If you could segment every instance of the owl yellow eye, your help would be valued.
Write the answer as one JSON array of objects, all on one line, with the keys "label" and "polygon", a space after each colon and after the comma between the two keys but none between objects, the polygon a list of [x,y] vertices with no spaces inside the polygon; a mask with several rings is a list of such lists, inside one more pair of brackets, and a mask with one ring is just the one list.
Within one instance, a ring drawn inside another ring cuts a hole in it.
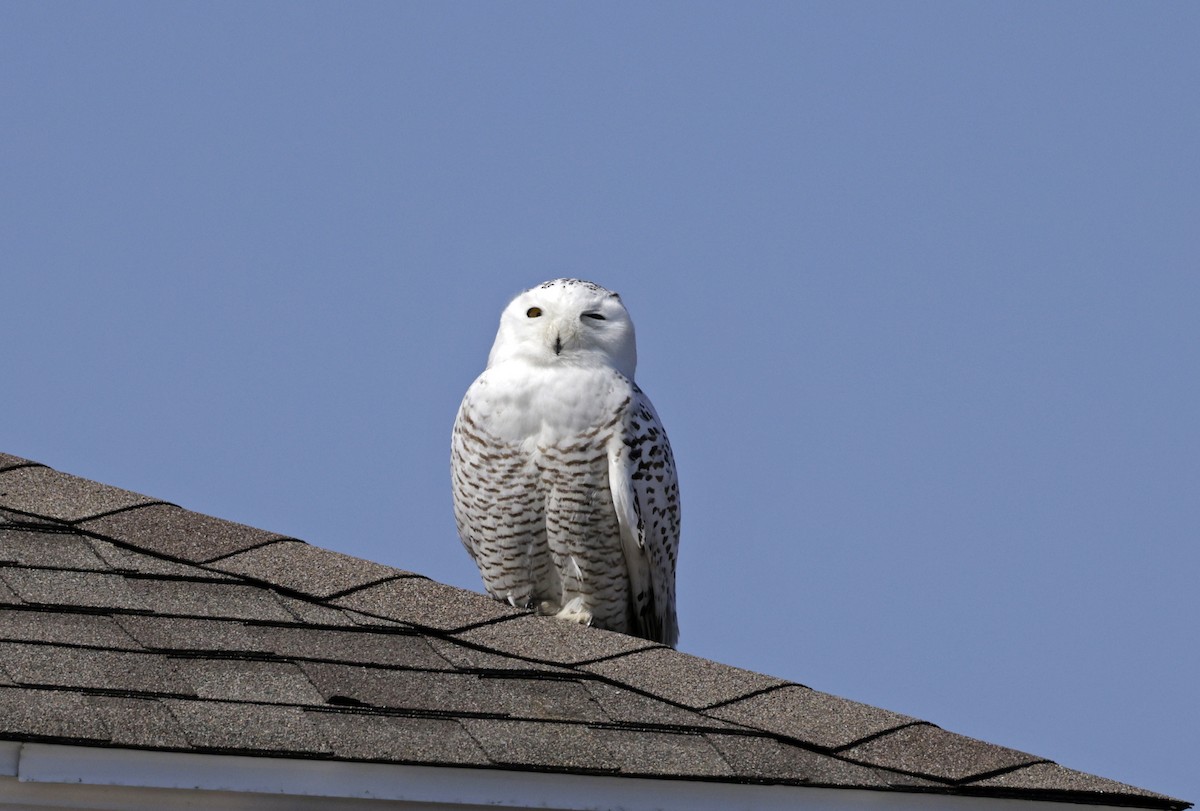
[{"label": "owl yellow eye", "polygon": [[584,313],[583,316],[590,319],[602,321],[607,319],[605,316],[599,313],[590,312],[588,313]]},{"label": "owl yellow eye", "polygon": [[535,318],[541,316],[542,312],[541,308],[535,306],[528,309],[526,313],[527,317],[531,318]]}]

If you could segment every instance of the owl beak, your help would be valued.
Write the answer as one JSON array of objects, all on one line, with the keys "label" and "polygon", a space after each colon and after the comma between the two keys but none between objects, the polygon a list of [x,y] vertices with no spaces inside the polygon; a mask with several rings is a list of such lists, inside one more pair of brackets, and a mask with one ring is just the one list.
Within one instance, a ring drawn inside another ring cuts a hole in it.
[{"label": "owl beak", "polygon": [[561,354],[562,347],[562,343],[561,334],[556,334],[554,346],[554,350],[556,355]]}]

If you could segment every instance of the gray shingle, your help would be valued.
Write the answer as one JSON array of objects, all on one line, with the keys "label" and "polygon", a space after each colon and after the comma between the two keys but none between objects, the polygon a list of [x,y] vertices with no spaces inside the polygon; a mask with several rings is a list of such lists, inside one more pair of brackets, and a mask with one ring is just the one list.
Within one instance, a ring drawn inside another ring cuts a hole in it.
[{"label": "gray shingle", "polygon": [[31,644],[0,642],[0,660],[13,681],[19,684],[38,687],[57,687],[96,690],[113,690],[157,694],[191,694],[193,689],[178,677],[168,659],[162,655],[63,646],[51,644]]},{"label": "gray shingle", "polygon": [[615,722],[643,726],[668,726],[689,729],[695,728],[719,730],[736,729],[733,725],[711,717],[698,711],[679,707],[661,700],[641,695],[620,687],[597,681],[585,681],[582,685],[601,707],[605,714]]},{"label": "gray shingle", "polygon": [[120,575],[97,572],[87,572],[9,568],[1,568],[0,577],[26,604],[73,608],[143,610],[147,608],[145,601],[129,587],[127,579]]},{"label": "gray shingle", "polygon": [[351,625],[371,629],[393,629],[414,630],[412,625],[405,623],[363,613],[350,609],[336,609],[344,612],[344,618],[349,621]]},{"label": "gray shingle", "polygon": [[19,597],[0,575],[0,606],[6,606],[23,605],[24,601]]},{"label": "gray shingle", "polygon": [[63,531],[69,529],[69,525],[63,522],[24,514],[0,507],[0,526],[7,528],[26,528]]},{"label": "gray shingle", "polygon": [[578,681],[537,678],[502,678],[484,676],[481,681],[485,684],[490,684],[494,692],[494,710],[515,717],[542,720],[565,720],[583,722],[598,722],[610,720],[589,692]]},{"label": "gray shingle", "polygon": [[186,581],[130,578],[127,582],[127,588],[145,606],[155,613],[200,617],[222,617],[230,619],[284,622],[293,621],[293,617],[270,591],[248,585]]},{"label": "gray shingle", "polygon": [[183,678],[189,681],[198,697],[231,701],[245,701],[318,706],[324,703],[324,699],[296,664],[285,662],[269,662],[238,659],[192,659],[174,661],[175,666]]},{"label": "gray shingle", "polygon": [[689,707],[702,708],[736,699],[770,687],[786,684],[784,680],[721,664],[666,648],[652,648],[613,659],[581,666],[582,668],[651,695]]},{"label": "gray shingle", "polygon": [[413,576],[412,573],[306,544],[300,541],[281,541],[226,557],[214,562],[211,567],[224,571],[281,586],[292,591],[322,599],[340,593],[396,577]]},{"label": "gray shingle", "polygon": [[348,711],[310,711],[307,716],[336,758],[416,764],[484,766],[489,762],[483,750],[455,719],[400,717]]},{"label": "gray shingle", "polygon": [[886,788],[889,784],[877,770],[845,762],[829,756],[786,745],[766,737],[707,733],[707,737],[737,773],[760,781],[781,781],[826,786],[873,788]]},{"label": "gray shingle", "polygon": [[452,666],[436,653],[424,637],[400,633],[381,633],[281,627],[259,627],[252,629],[261,645],[275,654],[283,657],[413,668],[427,670],[451,670]]},{"label": "gray shingle", "polygon": [[704,735],[617,729],[594,729],[591,734],[603,744],[622,774],[633,776],[661,776],[707,778],[732,776],[734,771]]},{"label": "gray shingle", "polygon": [[410,577],[385,582],[357,591],[331,601],[335,605],[402,622],[418,627],[454,631],[503,617],[516,616],[522,613],[486,596],[441,584],[421,577]]},{"label": "gray shingle", "polygon": [[109,731],[112,745],[142,748],[182,749],[187,747],[187,742],[179,722],[160,700],[112,696],[85,696],[83,702],[102,722]]},{"label": "gray shingle", "polygon": [[0,687],[0,737],[8,739],[52,739],[69,741],[73,743],[107,743],[110,738],[110,733],[100,714],[86,703],[80,694],[62,691]]},{"label": "gray shingle", "polygon": [[236,582],[240,579],[192,564],[172,561],[130,549],[123,548],[109,542],[96,538],[87,538],[87,541],[95,552],[104,562],[109,570],[116,572],[168,577],[199,578]]},{"label": "gray shingle", "polygon": [[128,546],[170,558],[192,562],[206,562],[276,540],[285,536],[192,512],[172,505],[153,504],[80,523],[80,528]]},{"label": "gray shingle", "polygon": [[1141,797],[1167,800],[1171,798],[1125,784],[1069,769],[1053,763],[1043,762],[1024,767],[990,778],[974,782],[971,786],[1000,788],[1027,791],[1084,792],[1095,796],[1101,802],[1114,804],[1113,799],[1120,797]]},{"label": "gray shingle", "polygon": [[772,732],[827,749],[837,749],[887,730],[914,723],[915,719],[844,699],[797,685],[789,685],[709,710],[707,714],[736,723]]},{"label": "gray shingle", "polygon": [[116,650],[141,650],[142,646],[121,628],[119,624],[110,617],[87,614],[41,611],[5,610],[0,612],[0,639],[12,641],[41,642],[95,647]]},{"label": "gray shingle", "polygon": [[54,471],[45,467],[21,467],[0,473],[0,506],[62,521],[72,522],[137,505],[154,503],[153,499],[134,493]]},{"label": "gray shingle", "polygon": [[336,627],[384,627],[399,628],[400,624],[382,620],[372,620],[348,611],[311,600],[295,598],[281,593],[275,593],[276,600],[297,622],[308,625]]},{"label": "gray shingle", "polygon": [[460,673],[386,669],[306,662],[300,665],[326,701],[336,696],[355,700],[372,707],[423,712],[446,712],[462,714],[498,714],[533,719],[546,719],[585,722],[603,722],[609,720],[599,705],[578,682],[524,678],[493,678]]},{"label": "gray shingle", "polygon": [[466,718],[461,720],[462,724],[485,751],[489,759],[496,765],[520,768],[556,768],[582,772],[617,772],[621,763],[606,747],[603,740],[589,727],[584,725],[529,721]]},{"label": "gray shingle", "polygon": [[260,637],[254,628],[237,621],[137,615],[122,615],[114,619],[127,633],[148,649],[175,652],[255,652],[264,654],[268,652],[268,643]]},{"label": "gray shingle", "polygon": [[2,471],[17,467],[26,466],[41,466],[24,458],[4,453],[0,453],[0,471]]},{"label": "gray shingle", "polygon": [[163,703],[179,721],[190,746],[197,749],[257,755],[266,754],[329,754],[329,749],[302,709],[288,706],[173,699],[164,699]]},{"label": "gray shingle", "polygon": [[97,556],[85,539],[68,533],[40,531],[28,529],[0,529],[0,563],[22,566],[48,568],[68,568],[97,571],[104,571],[110,567]]},{"label": "gray shingle", "polygon": [[467,671],[506,672],[518,672],[529,673],[538,672],[571,674],[575,671],[565,667],[545,664],[511,656],[474,649],[458,642],[433,637],[429,637],[428,641],[435,652],[459,669]]},{"label": "gray shingle", "polygon": [[348,665],[302,662],[300,666],[326,702],[333,697],[349,698],[372,707],[429,712],[472,713],[497,713],[496,689],[491,682],[469,674],[390,669]]},{"label": "gray shingle", "polygon": [[587,662],[662,645],[636,637],[597,629],[589,629],[575,623],[563,622],[554,618],[525,614],[509,620],[490,624],[468,630],[455,635],[459,638],[490,650],[529,659],[566,665]]},{"label": "gray shingle", "polygon": [[1045,760],[1028,754],[952,733],[930,724],[923,723],[903,728],[843,751],[842,755],[850,759],[872,765],[932,778],[957,782],[1004,769],[1040,762]]}]

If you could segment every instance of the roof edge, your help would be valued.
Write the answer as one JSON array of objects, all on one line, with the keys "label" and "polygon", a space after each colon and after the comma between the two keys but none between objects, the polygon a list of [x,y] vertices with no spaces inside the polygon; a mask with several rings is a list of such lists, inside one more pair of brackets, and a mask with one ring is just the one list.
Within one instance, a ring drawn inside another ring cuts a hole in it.
[{"label": "roof edge", "polygon": [[[104,792],[129,794],[130,789],[152,792],[162,808],[182,808],[195,801],[197,790],[264,796],[263,808],[283,807],[269,800],[306,800],[295,808],[340,808],[340,801],[376,800],[389,806],[395,802],[413,802],[448,809],[486,805],[520,809],[553,807],[574,811],[616,806],[633,811],[723,811],[731,807],[752,807],[766,811],[817,809],[824,811],[873,811],[879,808],[880,792],[867,790],[671,780],[671,792],[663,792],[664,781],[655,779],[480,769],[169,752],[50,744],[0,742],[0,784],[17,777],[20,786],[31,795],[56,796],[55,792],[81,790],[96,804],[81,807],[104,807]],[[1061,802],[901,792],[889,794],[888,806],[896,811],[1005,811],[1062,811]]]}]

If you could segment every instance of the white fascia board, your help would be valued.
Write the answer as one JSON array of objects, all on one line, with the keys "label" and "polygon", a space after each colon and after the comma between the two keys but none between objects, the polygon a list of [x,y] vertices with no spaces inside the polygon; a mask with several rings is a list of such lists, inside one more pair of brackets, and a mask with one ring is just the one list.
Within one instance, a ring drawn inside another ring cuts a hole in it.
[{"label": "white fascia board", "polygon": [[18,773],[20,755],[22,744],[16,742],[6,741],[0,741],[0,777],[16,777]]},{"label": "white fascia board", "polygon": [[[43,803],[26,796],[22,807],[58,807],[53,790],[89,787],[98,804],[63,804],[72,808],[151,808],[135,798],[138,789],[154,795],[157,808],[278,808],[280,799],[294,798],[293,808],[336,808],[425,808],[443,811],[481,807],[581,811],[880,811],[1065,811],[1065,804],[882,791],[751,785],[698,781],[616,777],[258,757],[228,756],[29,743],[18,744],[16,776],[27,793],[47,788]],[[5,809],[5,791],[0,788],[0,809]],[[10,748],[0,749],[0,765],[5,764],[4,755]],[[215,802],[199,800],[198,791]]]}]

